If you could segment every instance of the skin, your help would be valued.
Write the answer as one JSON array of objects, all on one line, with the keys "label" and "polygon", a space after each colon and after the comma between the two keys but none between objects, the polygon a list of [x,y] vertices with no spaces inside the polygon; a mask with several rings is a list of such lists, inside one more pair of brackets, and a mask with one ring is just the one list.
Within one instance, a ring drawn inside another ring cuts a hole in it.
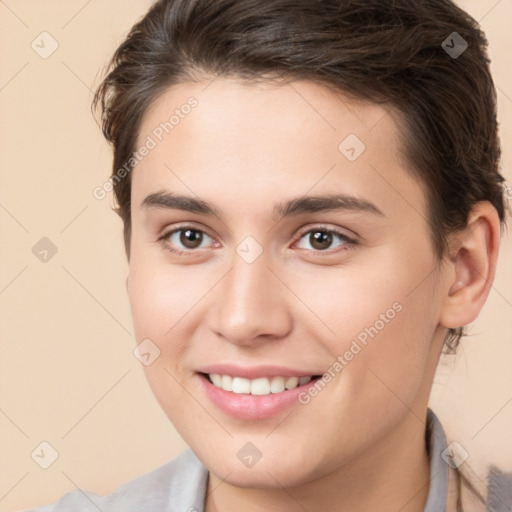
[{"label": "skin", "polygon": [[[466,229],[450,239],[450,253],[443,262],[436,261],[426,222],[426,201],[422,184],[411,177],[401,153],[399,128],[394,118],[378,105],[351,101],[318,84],[302,81],[287,85],[243,83],[234,79],[221,78],[172,86],[146,111],[139,130],[138,145],[192,95],[199,103],[136,167],[132,174],[132,231],[128,289],[137,343],[149,337],[160,349],[160,357],[143,369],[156,398],[172,423],[210,472],[206,512],[279,510],[422,511],[428,494],[429,466],[424,437],[428,397],[447,328],[468,324],[476,318],[487,297],[494,276],[499,242],[499,221],[496,211],[487,201],[475,204]],[[202,365],[227,362],[245,366],[272,364],[302,369],[311,375],[325,373],[365,327],[373,325],[396,302],[403,308],[306,406],[297,403],[269,419],[239,420],[219,410],[204,394],[195,371]],[[384,215],[361,211],[334,211],[305,213],[277,221],[271,217],[274,205],[294,197],[345,192],[375,204]],[[174,209],[140,206],[147,195],[166,190],[210,201],[222,214],[221,218]],[[321,226],[339,231],[357,241],[354,246],[334,236],[328,249],[318,249],[311,235]],[[161,240],[161,236],[185,224],[204,233],[200,247],[190,249],[180,241],[180,232]],[[352,163],[338,149],[339,143],[352,132],[366,144],[366,150]],[[235,252],[246,236],[255,238],[264,252],[250,265]],[[247,442],[254,443],[263,457],[249,469],[236,456]],[[174,255],[168,247],[189,251],[188,255]]]}]

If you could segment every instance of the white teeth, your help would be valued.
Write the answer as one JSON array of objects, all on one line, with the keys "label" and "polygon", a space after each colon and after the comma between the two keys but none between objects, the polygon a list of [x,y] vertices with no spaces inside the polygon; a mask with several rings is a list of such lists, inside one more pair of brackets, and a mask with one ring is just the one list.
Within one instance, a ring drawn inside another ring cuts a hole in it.
[{"label": "white teeth", "polygon": [[250,390],[251,395],[266,395],[270,394],[271,390],[270,382],[268,378],[259,378],[251,381]]},{"label": "white teeth", "polygon": [[213,373],[209,375],[211,381],[215,386],[224,390],[239,394],[249,394],[262,396],[281,392],[292,389],[305,384],[312,380],[312,376],[296,377],[284,377],[278,376],[270,378],[264,377],[253,379],[248,379],[240,377],[234,377],[227,375],[222,375]]},{"label": "white teeth", "polygon": [[251,382],[249,379],[238,377],[236,377],[232,379],[232,391],[235,393],[246,393],[246,394],[250,393],[251,387]]},{"label": "white teeth", "polygon": [[279,377],[273,377],[270,384],[270,391],[273,393],[277,393],[281,392],[285,390],[285,377],[281,377],[277,376]]},{"label": "white teeth", "polygon": [[221,375],[217,374],[210,374],[210,378],[216,387],[221,387],[221,383],[222,379]]},{"label": "white teeth", "polygon": [[285,384],[285,388],[288,389],[292,389],[298,386],[299,378],[297,377],[290,377],[286,380]]},{"label": "white teeth", "polygon": [[222,375],[221,378],[221,388],[227,391],[232,391],[232,382],[233,380],[231,376],[226,375]]}]

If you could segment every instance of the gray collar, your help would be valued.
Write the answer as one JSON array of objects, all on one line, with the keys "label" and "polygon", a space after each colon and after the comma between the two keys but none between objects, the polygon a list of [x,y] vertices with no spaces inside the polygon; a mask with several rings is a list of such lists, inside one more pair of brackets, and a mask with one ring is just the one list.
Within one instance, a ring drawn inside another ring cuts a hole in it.
[{"label": "gray collar", "polygon": [[430,408],[427,412],[426,437],[427,447],[430,460],[430,485],[424,512],[436,512],[443,511],[446,505],[448,489],[448,465],[442,457],[443,452],[447,447],[444,431],[437,417]]}]

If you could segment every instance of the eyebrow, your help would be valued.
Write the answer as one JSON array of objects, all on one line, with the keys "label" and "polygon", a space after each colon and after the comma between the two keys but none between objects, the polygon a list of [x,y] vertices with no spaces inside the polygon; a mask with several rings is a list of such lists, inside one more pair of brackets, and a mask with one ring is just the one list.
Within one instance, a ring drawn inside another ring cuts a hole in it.
[{"label": "eyebrow", "polygon": [[[329,211],[354,211],[371,213],[383,217],[387,216],[375,205],[367,200],[344,194],[329,194],[327,195],[305,196],[296,198],[277,204],[273,209],[272,218],[276,220],[300,214]],[[162,191],[148,195],[142,202],[141,206],[146,209],[155,208],[174,209],[222,218],[221,212],[211,204],[199,198]]]}]

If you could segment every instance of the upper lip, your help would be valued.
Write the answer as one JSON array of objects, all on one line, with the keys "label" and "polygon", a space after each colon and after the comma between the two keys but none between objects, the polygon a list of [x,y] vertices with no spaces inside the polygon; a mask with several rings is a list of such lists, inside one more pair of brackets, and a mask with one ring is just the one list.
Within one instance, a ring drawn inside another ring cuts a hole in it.
[{"label": "upper lip", "polygon": [[283,366],[267,365],[251,366],[253,367],[236,365],[228,363],[224,363],[222,364],[215,364],[202,366],[196,371],[200,373],[228,375],[235,377],[241,377],[249,379],[254,379],[264,377],[275,377],[279,376],[286,377],[301,377],[317,375],[321,375],[323,372],[310,372]]}]

